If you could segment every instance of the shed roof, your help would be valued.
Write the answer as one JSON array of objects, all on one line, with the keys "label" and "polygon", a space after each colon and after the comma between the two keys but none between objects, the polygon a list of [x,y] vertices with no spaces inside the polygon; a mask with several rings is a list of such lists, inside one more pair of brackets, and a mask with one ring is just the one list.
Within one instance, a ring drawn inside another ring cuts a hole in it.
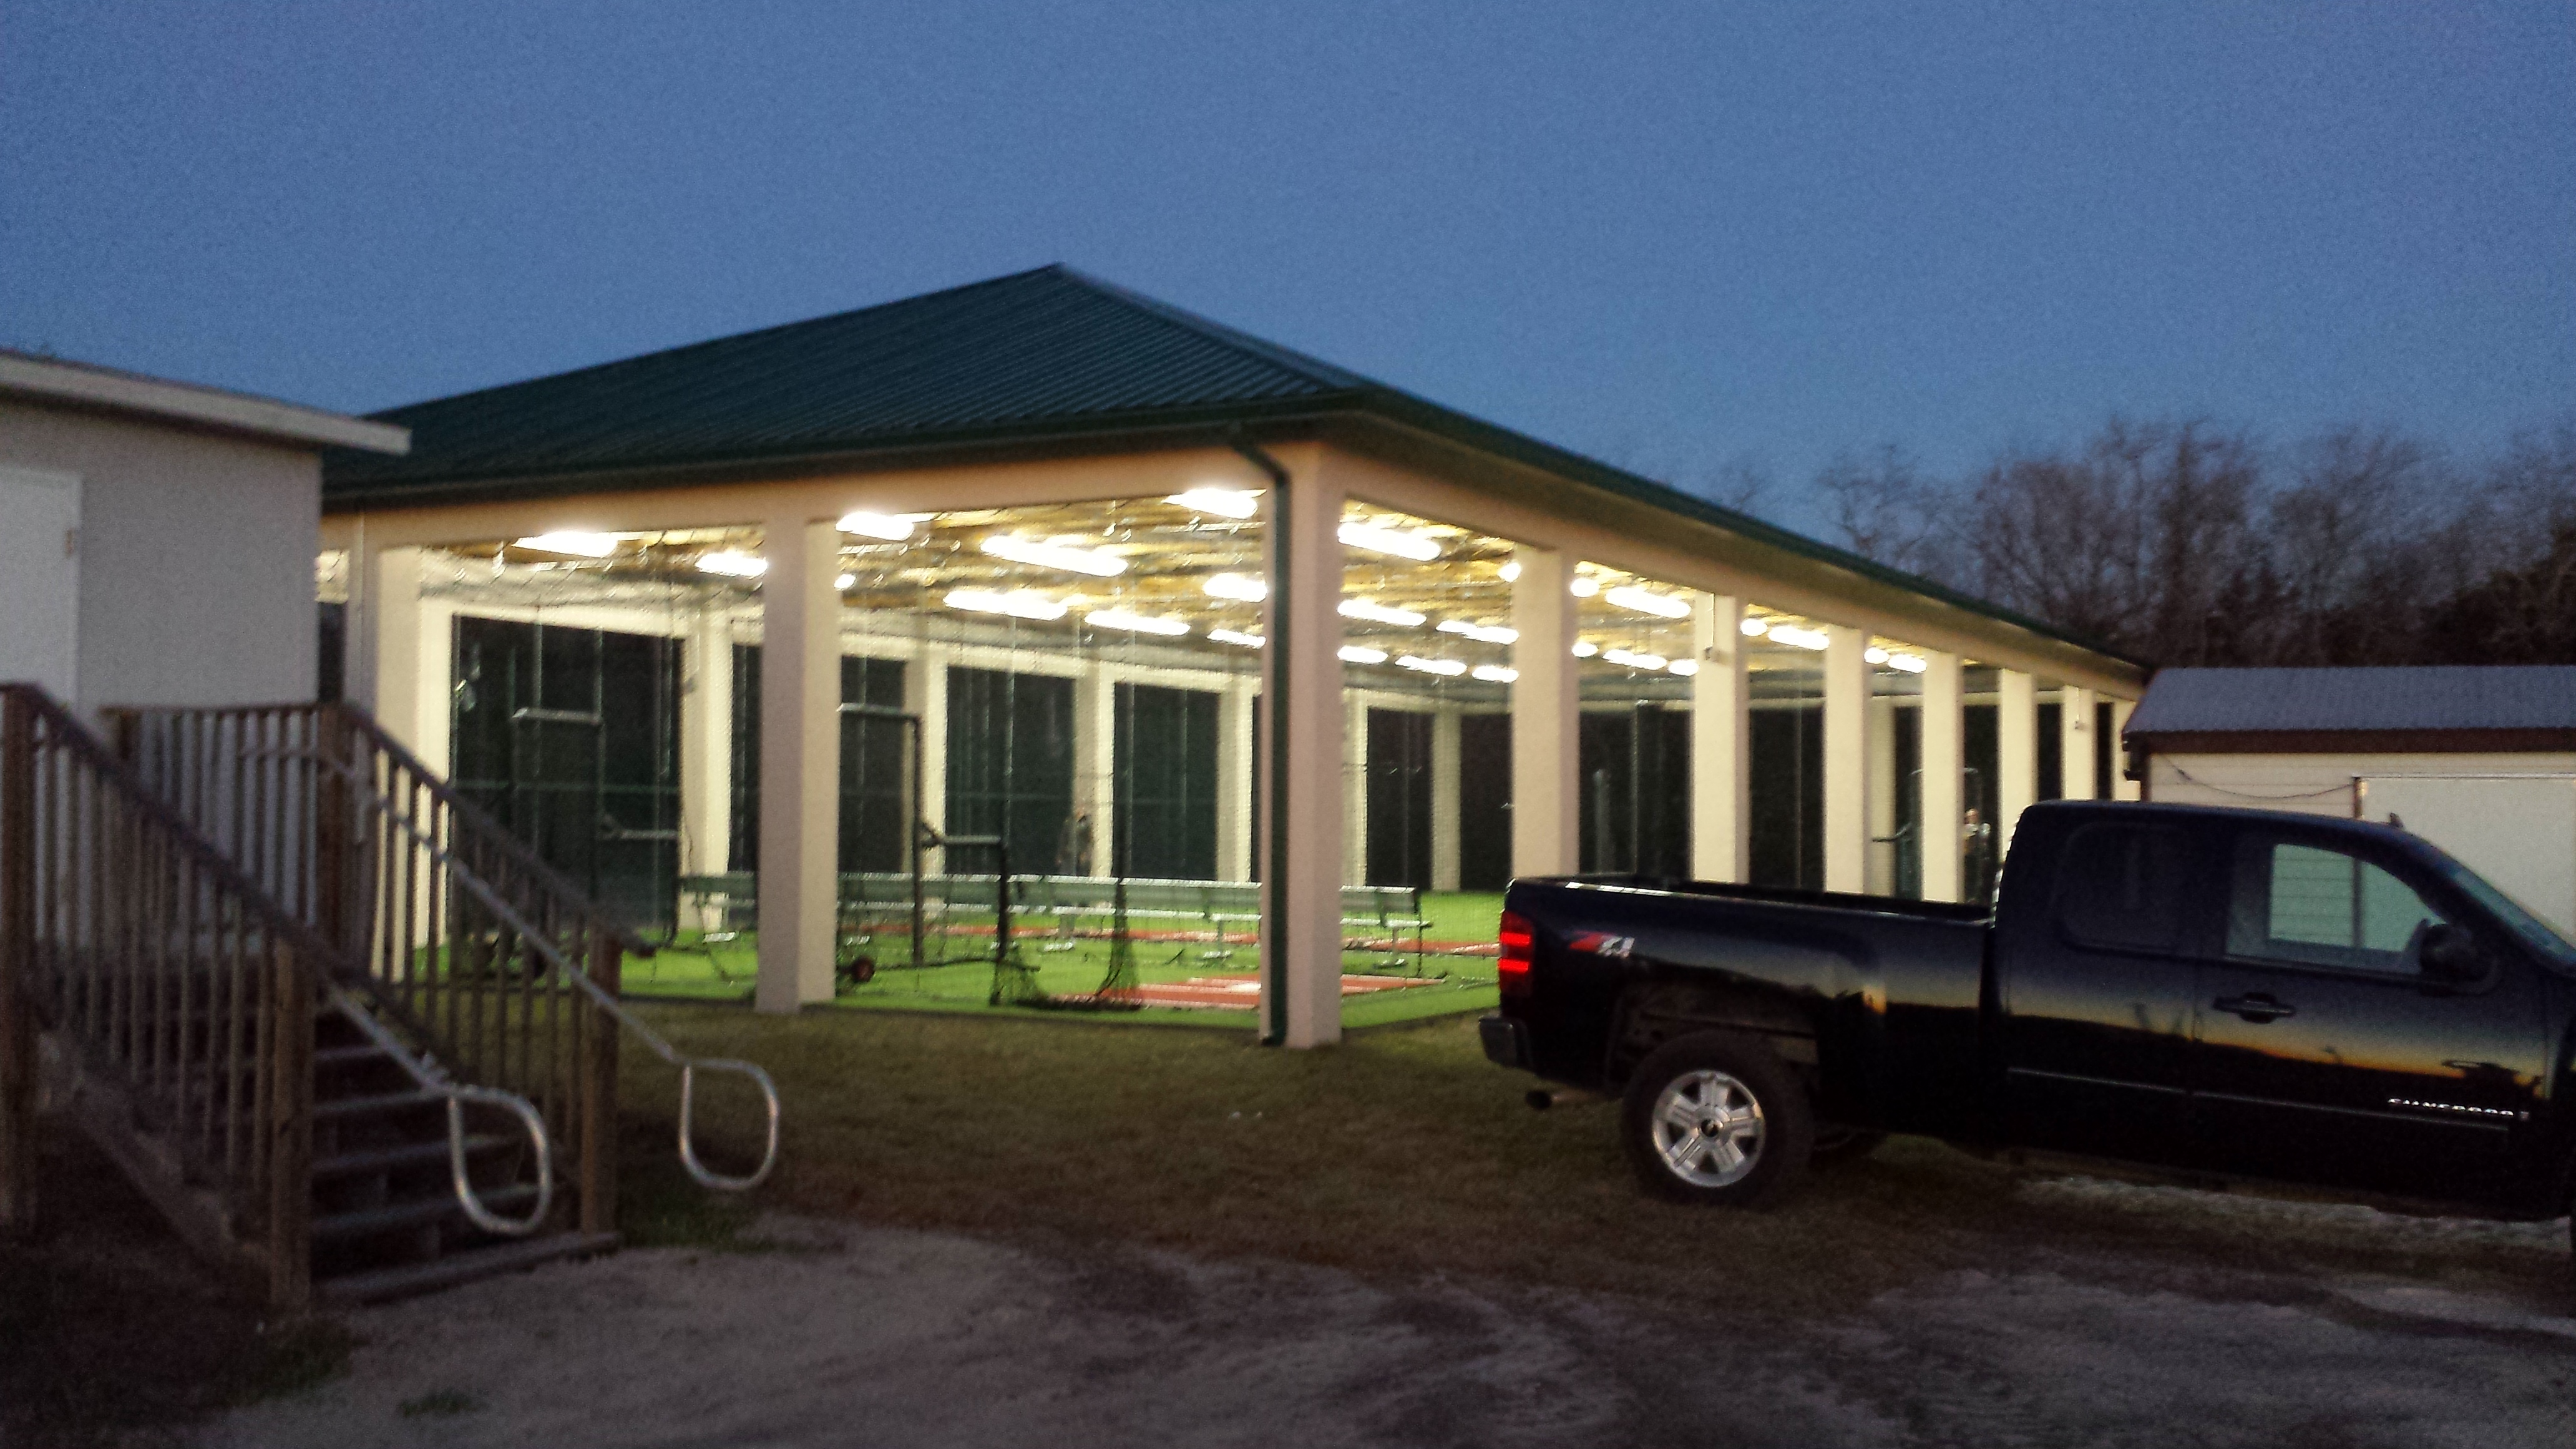
[{"label": "shed roof", "polygon": [[207,387],[0,347],[0,397],[216,431],[319,451],[324,446],[352,450],[342,456],[399,455],[409,444],[399,427],[259,396]]},{"label": "shed roof", "polygon": [[2118,659],[2097,642],[1455,410],[1057,265],[928,294],[385,411],[372,416],[411,430],[411,452],[398,459],[343,452],[325,457],[324,512],[570,494],[638,475],[977,446],[1104,444],[1125,436],[1366,416],[1407,427],[2053,640]]},{"label": "shed roof", "polygon": [[2269,733],[2284,734],[2576,730],[2576,666],[2424,666],[2324,668],[2177,668],[2160,671],[2126,726],[2127,736]]}]

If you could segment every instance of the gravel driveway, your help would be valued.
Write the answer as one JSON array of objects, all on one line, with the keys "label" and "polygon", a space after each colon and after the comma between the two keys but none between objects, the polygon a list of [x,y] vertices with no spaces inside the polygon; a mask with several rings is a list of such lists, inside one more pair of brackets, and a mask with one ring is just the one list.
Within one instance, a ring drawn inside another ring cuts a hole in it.
[{"label": "gravel driveway", "polygon": [[[200,1432],[204,1446],[518,1445],[623,1446],[1204,1444],[1209,1445],[2456,1445],[2492,1449],[2576,1445],[2576,1290],[2568,1283],[2564,1227],[2388,1222],[2395,1254],[2408,1233],[2480,1236],[2509,1273],[2454,1281],[2361,1273],[2320,1279],[2230,1268],[2199,1276],[2103,1253],[1930,1278],[1823,1321],[1784,1322],[1478,1281],[1370,1282],[1324,1268],[1193,1259],[1130,1247],[1076,1250],[782,1217],[760,1224],[761,1252],[633,1251],[352,1315],[362,1345],[348,1375],[302,1398],[239,1411]],[[2361,1209],[2262,1203],[2074,1180],[2029,1190],[2119,1196],[2142,1213],[2254,1212],[2346,1232]]]}]

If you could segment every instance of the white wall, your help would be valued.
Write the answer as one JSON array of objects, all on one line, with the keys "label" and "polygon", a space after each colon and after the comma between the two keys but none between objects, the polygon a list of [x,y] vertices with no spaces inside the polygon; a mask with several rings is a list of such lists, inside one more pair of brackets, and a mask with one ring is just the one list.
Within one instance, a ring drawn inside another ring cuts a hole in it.
[{"label": "white wall", "polygon": [[319,463],[314,453],[170,425],[0,401],[0,465],[77,475],[81,493],[76,707],[87,713],[108,705],[210,705],[310,700],[314,696],[317,636],[314,576],[319,517]]}]

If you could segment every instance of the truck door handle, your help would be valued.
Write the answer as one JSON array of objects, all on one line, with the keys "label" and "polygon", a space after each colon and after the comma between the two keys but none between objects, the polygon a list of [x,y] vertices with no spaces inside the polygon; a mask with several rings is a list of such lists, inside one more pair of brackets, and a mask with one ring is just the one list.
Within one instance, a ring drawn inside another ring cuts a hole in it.
[{"label": "truck door handle", "polygon": [[2260,993],[2228,998],[2222,998],[2213,1003],[2216,1009],[2234,1014],[2247,1021],[2259,1024],[2295,1015],[2295,1008],[2267,994]]}]

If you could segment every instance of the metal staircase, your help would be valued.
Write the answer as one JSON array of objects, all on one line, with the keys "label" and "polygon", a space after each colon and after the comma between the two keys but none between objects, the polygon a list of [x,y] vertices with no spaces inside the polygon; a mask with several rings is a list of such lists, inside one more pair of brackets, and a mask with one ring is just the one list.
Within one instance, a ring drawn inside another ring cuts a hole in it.
[{"label": "metal staircase", "polygon": [[[198,1250],[280,1307],[391,1298],[614,1245],[617,1034],[624,1027],[682,1072],[680,1157],[701,1184],[726,1191],[756,1185],[776,1163],[779,1102],[766,1074],[746,1063],[688,1060],[616,1001],[618,963],[639,943],[353,709],[328,704],[235,710],[111,712],[113,750],[32,686],[0,685],[0,1231],[32,1215],[32,1117],[39,1032],[52,1092]],[[762,1093],[768,1123],[757,1168],[730,1178],[704,1167],[690,1133],[700,1072],[739,1073]]]}]

